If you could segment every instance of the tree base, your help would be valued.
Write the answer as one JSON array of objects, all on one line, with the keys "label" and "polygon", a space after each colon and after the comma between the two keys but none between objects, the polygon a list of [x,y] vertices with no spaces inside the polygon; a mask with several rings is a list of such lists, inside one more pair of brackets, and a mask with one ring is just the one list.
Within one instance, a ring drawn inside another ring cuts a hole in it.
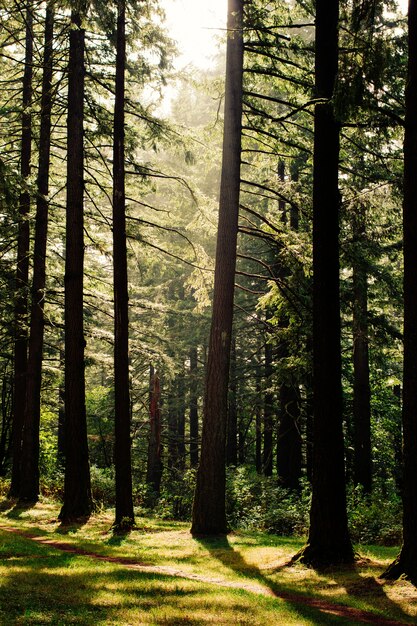
[{"label": "tree base", "polygon": [[120,520],[116,520],[111,527],[111,531],[116,535],[124,535],[129,533],[137,528],[134,518],[124,517]]},{"label": "tree base", "polygon": [[401,577],[403,577],[410,581],[413,585],[417,586],[417,563],[408,563],[401,553],[395,560],[384,572],[380,577],[381,579],[390,580],[397,580]]},{"label": "tree base", "polygon": [[294,555],[288,564],[289,566],[298,563],[304,564],[309,567],[316,568],[338,565],[352,565],[355,561],[355,553],[350,545],[333,548],[328,548],[321,546],[317,546],[315,547],[310,544],[306,544],[299,552]]}]

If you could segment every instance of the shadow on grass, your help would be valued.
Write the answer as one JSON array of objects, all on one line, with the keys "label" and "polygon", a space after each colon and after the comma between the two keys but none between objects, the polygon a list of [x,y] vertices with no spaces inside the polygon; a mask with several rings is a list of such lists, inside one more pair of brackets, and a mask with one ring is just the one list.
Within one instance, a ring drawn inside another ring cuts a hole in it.
[{"label": "shadow on grass", "polygon": [[106,544],[110,546],[114,546],[118,547],[121,546],[135,528],[123,530],[119,529],[110,528],[111,536],[106,540]]},{"label": "shadow on grass", "polygon": [[6,517],[10,519],[18,519],[22,517],[25,513],[34,507],[34,502],[24,502],[13,500],[8,500],[1,503],[0,508],[0,512],[4,512]]},{"label": "shadow on grass", "polygon": [[[346,594],[359,601],[364,608],[356,609],[352,605],[342,604],[337,600],[315,597],[310,596],[296,591],[291,586],[274,582],[263,574],[259,568],[248,563],[237,550],[233,548],[226,536],[194,538],[209,551],[212,556],[236,573],[245,576],[249,576],[265,587],[273,596],[286,602],[301,616],[315,620],[314,623],[327,624],[348,624],[371,623],[384,625],[395,624],[412,624],[416,622],[400,608],[396,603],[389,599],[382,587],[372,576],[364,577],[360,576],[356,565],[333,568],[328,567],[322,570],[316,569],[319,574],[336,583],[346,590]],[[389,614],[392,618],[385,618],[375,613],[371,614],[372,608]],[[289,567],[288,563],[274,571],[278,571]],[[360,616],[361,611],[368,614]]]}]

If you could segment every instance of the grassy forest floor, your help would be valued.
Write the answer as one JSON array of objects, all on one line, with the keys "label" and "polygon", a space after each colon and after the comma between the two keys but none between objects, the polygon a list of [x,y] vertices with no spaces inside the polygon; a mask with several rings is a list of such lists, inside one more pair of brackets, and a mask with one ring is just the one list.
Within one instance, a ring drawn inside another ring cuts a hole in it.
[{"label": "grassy forest floor", "polygon": [[59,508],[57,503],[43,502],[29,508],[19,508],[5,499],[0,505],[0,624],[6,626],[17,624],[50,624],[67,626],[71,624],[170,625],[182,624],[261,625],[362,624],[417,624],[417,590],[408,581],[384,582],[377,577],[397,554],[398,548],[360,546],[361,557],[354,567],[328,568],[320,572],[300,565],[286,567],[290,558],[302,544],[301,540],[257,533],[241,532],[210,540],[191,538],[188,524],[143,518],[137,518],[137,529],[125,536],[113,535],[110,528],[113,520],[112,511],[103,511],[82,525],[62,527],[57,519]]}]

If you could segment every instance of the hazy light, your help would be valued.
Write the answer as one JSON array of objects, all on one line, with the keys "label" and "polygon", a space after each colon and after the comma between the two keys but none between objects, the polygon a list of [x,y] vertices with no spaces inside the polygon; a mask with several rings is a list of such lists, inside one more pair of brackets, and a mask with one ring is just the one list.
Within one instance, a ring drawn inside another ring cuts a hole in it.
[{"label": "hazy light", "polygon": [[161,3],[166,13],[167,18],[166,23],[169,34],[178,44],[180,55],[176,60],[175,64],[178,69],[189,64],[202,68],[209,66],[218,46],[216,36],[222,33],[225,29],[227,13],[227,0],[162,0]]}]

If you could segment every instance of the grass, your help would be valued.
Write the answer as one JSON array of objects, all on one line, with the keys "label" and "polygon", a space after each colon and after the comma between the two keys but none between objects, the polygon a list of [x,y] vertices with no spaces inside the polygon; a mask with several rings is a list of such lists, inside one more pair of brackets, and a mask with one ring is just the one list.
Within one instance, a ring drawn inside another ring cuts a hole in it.
[{"label": "grass", "polygon": [[[358,608],[405,623],[417,623],[417,591],[408,581],[384,582],[377,577],[397,554],[398,548],[360,547],[362,558],[355,567],[329,568],[320,572],[300,566],[288,568],[285,564],[301,545],[301,540],[247,532],[209,540],[192,539],[187,524],[141,518],[137,519],[138,528],[126,536],[115,536],[109,530],[114,517],[111,511],[102,512],[80,526],[61,527],[57,519],[58,505],[50,502],[38,503],[34,508],[20,509],[3,500],[0,516],[0,526],[12,526],[52,540],[73,544],[83,550],[106,556],[132,559],[153,567],[172,568],[188,577],[199,576],[198,580],[168,574],[167,570],[154,571],[132,570],[113,562],[98,561],[86,556],[63,552],[51,546],[0,530],[0,624],[51,624],[55,625],[84,624],[157,625],[161,624],[284,625],[358,624],[358,620],[329,613],[326,608],[306,605],[299,601],[300,596]],[[277,597],[268,597],[245,590],[214,585],[213,581],[262,588]]]}]

